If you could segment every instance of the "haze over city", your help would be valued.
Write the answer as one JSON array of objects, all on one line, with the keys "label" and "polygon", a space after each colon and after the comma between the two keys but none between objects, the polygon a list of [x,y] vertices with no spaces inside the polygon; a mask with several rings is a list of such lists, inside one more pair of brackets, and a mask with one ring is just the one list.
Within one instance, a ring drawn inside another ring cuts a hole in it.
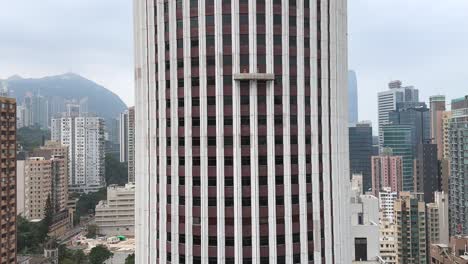
[{"label": "haze over city", "polygon": [[[405,85],[412,85],[421,90],[421,98],[427,101],[430,95],[444,93],[448,99],[458,97],[458,92],[468,88],[468,76],[466,72],[468,65],[468,55],[464,50],[468,43],[468,21],[466,17],[468,2],[459,0],[353,0],[348,2],[349,28],[349,68],[357,72],[360,97],[359,108],[360,120],[372,120],[376,125],[376,92],[385,90],[389,81],[396,79],[402,80]],[[19,0],[15,1],[1,0],[2,12],[0,19],[0,79],[16,74],[26,77],[39,77],[70,72],[75,72],[95,81],[119,95],[127,105],[134,105],[133,85],[133,50],[132,5],[130,1],[99,0],[62,1],[54,0],[37,1]]]}]

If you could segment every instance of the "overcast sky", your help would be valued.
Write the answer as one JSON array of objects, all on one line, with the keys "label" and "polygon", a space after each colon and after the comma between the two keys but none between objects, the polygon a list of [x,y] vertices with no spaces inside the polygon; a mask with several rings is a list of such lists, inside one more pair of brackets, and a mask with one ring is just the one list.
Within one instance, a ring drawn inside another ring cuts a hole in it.
[{"label": "overcast sky", "polygon": [[[349,0],[349,67],[357,72],[360,97],[360,119],[376,121],[376,102],[377,92],[385,90],[389,81],[393,79],[401,79],[404,84],[417,86],[423,99],[435,94],[446,94],[448,98],[460,97],[468,93],[468,0]],[[16,74],[26,77],[38,77],[69,72],[75,72],[95,81],[118,94],[128,104],[133,106],[133,65],[132,0],[0,0],[0,79]]]}]

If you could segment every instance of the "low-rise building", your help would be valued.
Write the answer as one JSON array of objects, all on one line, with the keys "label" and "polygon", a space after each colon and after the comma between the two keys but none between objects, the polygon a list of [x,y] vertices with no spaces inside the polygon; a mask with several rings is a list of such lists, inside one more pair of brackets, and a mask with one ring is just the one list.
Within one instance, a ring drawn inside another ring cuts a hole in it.
[{"label": "low-rise building", "polygon": [[379,244],[378,240],[379,236],[379,228],[378,224],[379,220],[379,214],[378,199],[372,195],[364,195],[362,185],[362,176],[353,177],[352,183],[351,202],[351,230],[353,247],[352,256],[353,263],[378,263],[379,257]]},{"label": "low-rise building", "polygon": [[95,220],[96,224],[99,228],[99,233],[108,236],[124,235],[127,236],[134,236],[134,221],[135,213],[134,215],[135,201],[134,199],[135,195],[135,184],[126,184],[124,187],[120,186],[112,185],[107,188],[107,200],[104,201],[100,201],[95,210]]},{"label": "low-rise building", "polygon": [[447,264],[451,263],[462,264],[468,264],[468,236],[455,236],[457,237],[452,237],[449,245],[445,244],[433,244],[430,248],[431,264]]}]

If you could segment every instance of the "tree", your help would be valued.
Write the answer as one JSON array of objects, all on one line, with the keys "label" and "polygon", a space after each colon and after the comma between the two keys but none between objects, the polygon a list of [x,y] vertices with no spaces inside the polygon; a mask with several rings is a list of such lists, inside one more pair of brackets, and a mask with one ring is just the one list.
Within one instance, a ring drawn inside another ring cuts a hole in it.
[{"label": "tree", "polygon": [[79,198],[78,202],[77,203],[76,214],[76,218],[79,219],[84,216],[86,216],[94,213],[96,205],[102,200],[106,200],[107,198],[107,188],[103,188],[98,191],[98,192],[86,194],[82,194]]},{"label": "tree", "polygon": [[89,238],[96,238],[97,234],[98,236],[99,231],[99,227],[96,225],[88,225],[87,230],[87,232],[86,237]]},{"label": "tree", "polygon": [[43,249],[43,244],[47,239],[48,227],[44,223],[44,221],[34,223],[30,222],[26,219],[21,216],[18,216],[17,223],[17,248],[18,252],[25,254],[41,254]]},{"label": "tree", "polygon": [[23,146],[23,149],[27,151],[31,151],[36,148],[42,145],[44,141],[50,139],[50,132],[51,131],[42,129],[38,126],[33,126],[35,127],[25,127],[18,129],[17,134],[18,143],[22,146]]},{"label": "tree", "polygon": [[106,247],[102,245],[98,245],[92,249],[89,255],[89,258],[90,264],[101,264],[105,262],[105,261],[113,256],[113,253],[108,250],[107,247]]},{"label": "tree", "polygon": [[128,255],[125,261],[125,264],[135,264],[135,253]]},{"label": "tree", "polygon": [[73,250],[67,249],[65,245],[60,245],[59,248],[59,263],[64,264],[86,264],[88,263],[88,259],[85,253],[81,250]]},{"label": "tree", "polygon": [[122,163],[115,157],[111,155],[106,155],[105,164],[105,176],[107,185],[115,184],[119,185],[123,185],[127,183],[128,181],[128,168],[126,163]]}]

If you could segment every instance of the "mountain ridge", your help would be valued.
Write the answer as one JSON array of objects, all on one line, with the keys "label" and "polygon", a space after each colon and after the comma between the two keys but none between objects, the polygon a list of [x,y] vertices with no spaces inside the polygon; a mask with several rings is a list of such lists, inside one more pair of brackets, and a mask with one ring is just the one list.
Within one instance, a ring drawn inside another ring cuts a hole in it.
[{"label": "mountain ridge", "polygon": [[89,112],[93,112],[104,118],[108,119],[117,118],[127,107],[121,98],[113,92],[101,85],[78,74],[70,72],[58,75],[46,76],[39,78],[23,78],[18,75],[14,75],[5,80],[7,84],[10,96],[15,97],[20,104],[28,93],[40,94],[45,97],[52,98],[58,97],[68,100],[74,99],[79,100],[84,98],[88,98],[88,106]]}]

